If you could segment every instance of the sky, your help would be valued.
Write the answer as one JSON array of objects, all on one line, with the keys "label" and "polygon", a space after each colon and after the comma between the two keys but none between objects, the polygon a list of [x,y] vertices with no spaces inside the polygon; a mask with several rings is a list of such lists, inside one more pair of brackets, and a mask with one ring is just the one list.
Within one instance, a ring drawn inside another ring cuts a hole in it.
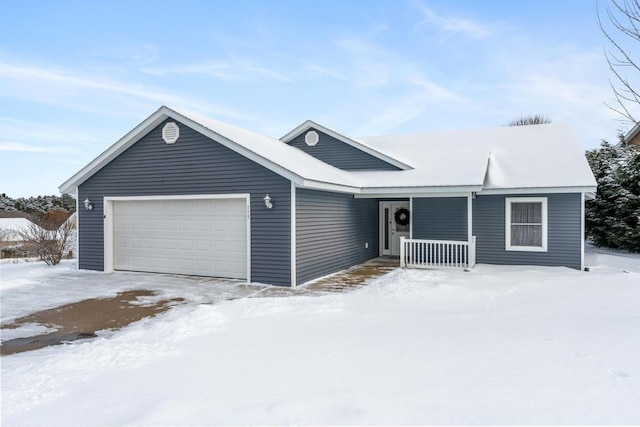
[{"label": "sky", "polygon": [[554,122],[570,124],[584,149],[595,149],[603,138],[613,142],[625,127],[605,104],[613,102],[609,71],[604,52],[609,47],[597,23],[597,7],[603,12],[610,3],[587,0],[491,1],[400,0],[254,1],[26,1],[3,1],[0,19],[0,192],[15,198],[59,193],[57,187],[163,105],[180,108],[278,138],[309,118],[351,137],[503,126],[522,115],[543,114]]}]

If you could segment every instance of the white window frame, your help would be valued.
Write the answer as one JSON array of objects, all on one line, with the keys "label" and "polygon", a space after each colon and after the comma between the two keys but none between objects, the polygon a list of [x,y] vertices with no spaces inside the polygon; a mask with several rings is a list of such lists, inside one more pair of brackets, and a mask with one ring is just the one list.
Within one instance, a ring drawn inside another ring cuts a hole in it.
[{"label": "white window frame", "polygon": [[[510,251],[539,252],[547,252],[548,232],[548,220],[547,197],[507,197],[505,200],[505,250]],[[511,207],[512,203],[541,203],[542,209],[542,237],[541,246],[519,246],[511,245]]]}]

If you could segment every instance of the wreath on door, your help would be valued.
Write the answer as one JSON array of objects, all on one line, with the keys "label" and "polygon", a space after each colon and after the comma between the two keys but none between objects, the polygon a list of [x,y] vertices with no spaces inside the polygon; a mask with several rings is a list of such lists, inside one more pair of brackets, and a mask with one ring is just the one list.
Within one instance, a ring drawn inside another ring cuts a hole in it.
[{"label": "wreath on door", "polygon": [[395,212],[394,216],[395,220],[398,225],[405,226],[409,224],[410,220],[410,213],[408,209],[404,208],[400,208]]}]

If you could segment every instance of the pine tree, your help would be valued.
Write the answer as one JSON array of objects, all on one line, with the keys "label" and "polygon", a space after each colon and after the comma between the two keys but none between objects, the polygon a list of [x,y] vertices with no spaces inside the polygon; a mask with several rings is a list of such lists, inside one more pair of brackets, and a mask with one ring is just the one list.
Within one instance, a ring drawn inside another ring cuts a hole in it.
[{"label": "pine tree", "polygon": [[603,140],[600,148],[587,152],[587,158],[598,184],[596,199],[588,203],[586,207],[586,229],[588,237],[595,245],[612,248],[629,250],[635,252],[640,252],[640,153],[622,140],[614,146]]}]

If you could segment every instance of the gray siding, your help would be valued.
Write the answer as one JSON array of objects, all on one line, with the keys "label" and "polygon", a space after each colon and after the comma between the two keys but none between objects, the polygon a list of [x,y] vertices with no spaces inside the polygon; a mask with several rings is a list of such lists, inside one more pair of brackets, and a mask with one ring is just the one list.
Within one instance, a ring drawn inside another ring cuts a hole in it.
[{"label": "gray siding", "polygon": [[333,166],[345,170],[401,170],[401,169],[328,135],[316,129],[309,129],[317,131],[319,138],[319,142],[314,146],[310,146],[305,143],[305,132],[292,140],[289,144],[320,160]]},{"label": "gray siding", "polygon": [[420,239],[447,240],[455,240],[468,241],[467,228],[468,224],[467,217],[467,198],[455,197],[457,198],[414,198],[412,204],[413,238]]},{"label": "gray siding", "polygon": [[[379,225],[378,199],[355,199],[352,195],[304,189],[296,189],[296,248],[297,280],[298,284],[347,268],[378,256]],[[368,249],[364,246],[368,242]]]},{"label": "gray siding", "polygon": [[[79,197],[81,201],[87,198],[93,202],[93,211],[86,211],[80,202],[79,268],[103,271],[103,196],[110,196],[216,194],[251,193],[251,277],[252,281],[278,285],[291,285],[290,274],[291,259],[290,244],[291,190],[290,181],[206,137],[180,123],[180,139],[173,145],[166,144],[160,136],[164,122],[108,164],[79,187]],[[274,206],[273,210],[267,210],[262,199],[267,192],[272,197]]]},{"label": "gray siding", "polygon": [[538,195],[518,195],[522,197],[547,197],[548,221],[548,252],[533,252],[505,251],[505,197],[519,197],[515,195],[505,196],[501,195],[479,196],[473,201],[473,233],[477,238],[477,262],[491,264],[563,266],[581,269],[581,242],[583,238],[581,234],[581,194],[540,194]]}]

